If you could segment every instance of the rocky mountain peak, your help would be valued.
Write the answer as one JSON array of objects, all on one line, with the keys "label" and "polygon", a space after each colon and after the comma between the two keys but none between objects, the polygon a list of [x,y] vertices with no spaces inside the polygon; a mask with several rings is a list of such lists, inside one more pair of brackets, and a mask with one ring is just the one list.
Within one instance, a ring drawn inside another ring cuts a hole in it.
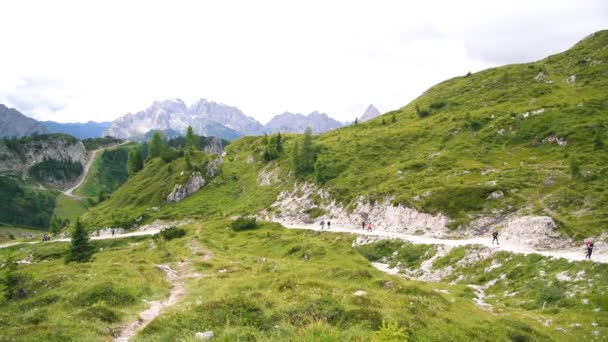
[{"label": "rocky mountain peak", "polygon": [[10,108],[0,103],[0,137],[19,137],[37,134],[43,134],[48,133],[47,129],[40,123],[34,119],[26,116],[21,113],[14,108]]},{"label": "rocky mountain peak", "polygon": [[361,117],[359,121],[362,122],[369,120],[376,117],[380,115],[382,113],[372,104],[370,104],[367,108],[364,113]]}]

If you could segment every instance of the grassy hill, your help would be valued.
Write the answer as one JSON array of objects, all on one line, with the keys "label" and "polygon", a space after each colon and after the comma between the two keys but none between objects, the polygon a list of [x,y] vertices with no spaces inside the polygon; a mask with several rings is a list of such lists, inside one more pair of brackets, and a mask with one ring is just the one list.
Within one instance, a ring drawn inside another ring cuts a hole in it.
[{"label": "grassy hill", "polygon": [[[149,217],[180,217],[184,215],[221,216],[266,208],[281,190],[290,189],[294,182],[315,182],[346,206],[362,194],[371,201],[387,199],[430,213],[443,213],[452,219],[451,228],[465,225],[477,216],[494,212],[550,215],[562,231],[576,238],[600,233],[608,220],[608,192],[606,185],[608,154],[606,135],[608,122],[608,31],[601,31],[583,40],[567,51],[533,63],[508,65],[450,79],[433,87],[403,108],[383,115],[363,124],[353,125],[314,137],[316,164],[311,173],[295,178],[292,160],[294,142],[303,138],[293,135],[283,136],[284,150],[275,161],[265,162],[263,156],[267,137],[248,137],[237,140],[228,146],[219,177],[199,193],[178,204],[169,205],[160,200],[175,183],[170,183],[183,168],[182,161],[175,161],[168,165],[149,163],[144,173],[130,180],[110,201],[90,213],[90,217],[100,217],[116,208],[128,208],[136,218],[144,212],[144,203],[138,199],[140,193],[149,193],[146,206],[165,206],[161,211]],[[256,179],[261,171],[278,169],[280,182],[270,187],[258,186]],[[486,199],[494,192],[502,194],[500,199]],[[93,223],[109,222],[104,218]]]},{"label": "grassy hill", "polygon": [[[373,200],[391,196],[397,202],[431,213],[442,212],[455,220],[453,226],[467,222],[474,215],[496,209],[507,211],[527,208],[527,212],[552,216],[566,233],[579,237],[600,232],[608,221],[607,161],[606,133],[608,125],[608,31],[601,31],[578,43],[570,50],[533,63],[503,66],[450,79],[431,88],[407,106],[374,119],[365,124],[355,125],[321,135],[316,142],[322,146],[318,159],[329,172],[316,175],[334,196],[347,203],[359,195],[365,195]],[[502,199],[487,201],[488,194],[498,190],[505,194]]]}]

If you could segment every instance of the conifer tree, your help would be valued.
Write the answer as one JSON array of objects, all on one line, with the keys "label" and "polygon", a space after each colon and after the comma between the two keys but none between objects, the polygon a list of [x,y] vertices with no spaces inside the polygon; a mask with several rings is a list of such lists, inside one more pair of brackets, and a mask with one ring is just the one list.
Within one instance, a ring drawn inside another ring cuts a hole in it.
[{"label": "conifer tree", "polygon": [[152,158],[160,157],[163,153],[165,146],[164,142],[164,138],[161,132],[157,131],[153,135],[152,139],[149,144],[148,149],[149,147],[149,157]]},{"label": "conifer tree", "polygon": [[86,262],[90,259],[94,252],[94,247],[90,244],[88,235],[79,219],[77,218],[74,229],[71,239],[71,243],[70,248],[66,257],[66,262]]}]

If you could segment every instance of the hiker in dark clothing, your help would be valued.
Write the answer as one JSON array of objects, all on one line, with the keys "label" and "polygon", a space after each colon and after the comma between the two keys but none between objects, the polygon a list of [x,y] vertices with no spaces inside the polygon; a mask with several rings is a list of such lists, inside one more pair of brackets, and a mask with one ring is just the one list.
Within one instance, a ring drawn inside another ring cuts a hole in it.
[{"label": "hiker in dark clothing", "polygon": [[365,230],[366,224],[366,223],[364,220],[362,223],[362,229]]},{"label": "hiker in dark clothing", "polygon": [[111,231],[111,235],[114,236],[115,235],[115,231],[113,228]]},{"label": "hiker in dark clothing", "polygon": [[327,228],[329,231],[331,224],[331,222],[329,221],[327,221]]},{"label": "hiker in dark clothing", "polygon": [[323,230],[325,226],[325,221],[322,220],[320,223],[321,230]]},{"label": "hiker in dark clothing", "polygon": [[588,240],[585,243],[587,249],[587,253],[585,257],[590,260],[594,245],[593,242],[592,242]]},{"label": "hiker in dark clothing", "polygon": [[496,242],[496,244],[499,245],[498,238],[498,232],[496,231],[495,231],[492,233],[493,239],[492,238],[492,243],[493,245],[495,240]]}]

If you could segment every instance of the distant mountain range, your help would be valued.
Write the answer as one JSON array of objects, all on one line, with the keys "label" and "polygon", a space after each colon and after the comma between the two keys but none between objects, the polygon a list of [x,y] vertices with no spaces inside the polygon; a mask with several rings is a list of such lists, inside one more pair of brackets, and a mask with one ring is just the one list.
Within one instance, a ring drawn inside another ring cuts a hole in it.
[{"label": "distant mountain range", "polygon": [[[103,134],[119,138],[136,140],[143,139],[152,131],[167,131],[184,133],[188,126],[192,126],[196,134],[207,136],[214,136],[232,141],[240,136],[257,135],[267,133],[286,132],[301,133],[310,126],[315,134],[321,133],[342,127],[346,124],[329,117],[326,113],[313,112],[307,115],[286,112],[272,118],[267,124],[263,125],[253,118],[244,114],[241,110],[235,107],[203,99],[199,100],[188,106],[180,98],[161,101],[156,101],[146,109],[133,114],[129,113],[113,121],[111,125]],[[369,118],[379,115],[379,111],[371,104],[366,113]]]},{"label": "distant mountain range", "polygon": [[284,132],[299,133],[303,133],[307,127],[310,127],[315,134],[324,132],[342,127],[344,123],[338,121],[328,116],[327,114],[315,111],[307,115],[286,112],[272,118],[264,127],[264,131],[268,133]]},{"label": "distant mountain range", "polygon": [[[341,122],[332,118],[326,114],[315,111],[306,115],[297,113],[285,112],[275,116],[265,125],[246,115],[238,108],[215,102],[201,99],[188,106],[180,98],[161,101],[155,101],[146,109],[133,114],[129,113],[111,122],[62,123],[51,121],[39,122],[5,106],[0,104],[0,137],[52,133],[61,133],[70,135],[80,139],[105,136],[134,140],[146,140],[156,131],[164,132],[171,136],[184,134],[188,126],[192,126],[196,134],[204,136],[213,136],[229,140],[234,140],[241,136],[269,134],[280,132],[301,133],[308,127],[316,134],[339,128],[349,124]],[[361,117],[359,121],[363,122],[381,114],[374,105],[370,105]]]},{"label": "distant mountain range", "polygon": [[70,135],[80,139],[92,138],[99,137],[103,136],[103,132],[109,128],[112,122],[99,122],[89,121],[85,123],[62,123],[51,121],[42,121],[41,124],[43,124],[50,133],[61,133]]},{"label": "distant mountain range", "polygon": [[9,108],[1,103],[0,105],[0,137],[19,137],[31,135],[48,133],[47,129],[40,123],[34,119],[26,116],[13,108]]}]

